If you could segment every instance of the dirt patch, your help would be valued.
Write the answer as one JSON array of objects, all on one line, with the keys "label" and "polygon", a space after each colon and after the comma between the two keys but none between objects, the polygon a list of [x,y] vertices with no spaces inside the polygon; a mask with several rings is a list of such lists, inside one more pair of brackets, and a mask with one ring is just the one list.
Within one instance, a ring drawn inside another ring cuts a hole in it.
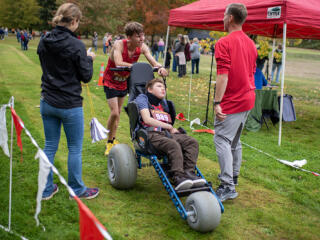
[{"label": "dirt patch", "polygon": [[259,189],[251,188],[250,185],[246,185],[246,189],[244,190],[238,190],[239,194],[239,198],[237,200],[237,204],[238,204],[243,207],[248,208],[259,208],[265,205],[269,205],[271,203],[277,203],[281,202],[276,198],[274,193],[269,191],[265,189]]},{"label": "dirt patch", "polygon": [[298,60],[288,60],[286,63],[286,75],[289,76],[299,77],[303,78],[320,79],[320,67],[319,69],[320,62],[318,61]]}]

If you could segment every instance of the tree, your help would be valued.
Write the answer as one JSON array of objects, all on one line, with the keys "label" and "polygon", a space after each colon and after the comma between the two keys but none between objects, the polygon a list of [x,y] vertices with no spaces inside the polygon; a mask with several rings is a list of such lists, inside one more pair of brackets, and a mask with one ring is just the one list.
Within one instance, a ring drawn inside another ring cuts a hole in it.
[{"label": "tree", "polygon": [[168,25],[169,11],[174,8],[184,5],[192,1],[188,0],[132,0],[128,3],[130,3],[130,7],[129,18],[131,21],[135,21],[139,22],[144,25],[144,30],[146,34],[152,36],[151,44],[153,44],[153,40],[155,35],[160,35],[164,36]]},{"label": "tree", "polygon": [[43,30],[50,29],[51,27],[50,23],[53,17],[53,13],[57,8],[56,0],[37,0],[40,7],[39,11],[39,15],[40,21],[37,27],[38,27],[39,30]]},{"label": "tree", "polygon": [[81,20],[79,31],[87,35],[91,34],[95,31],[99,33],[111,32],[114,33],[122,30],[123,26],[127,20],[128,2],[127,0],[89,0],[91,1],[83,0],[71,0],[66,2],[72,2],[78,5],[82,11],[83,17]]},{"label": "tree", "polygon": [[38,15],[39,7],[36,1],[37,0],[15,0],[14,2],[11,0],[0,0],[0,25],[6,26],[10,28],[22,28],[26,29],[31,27],[33,25],[39,23],[40,19],[39,21]]}]

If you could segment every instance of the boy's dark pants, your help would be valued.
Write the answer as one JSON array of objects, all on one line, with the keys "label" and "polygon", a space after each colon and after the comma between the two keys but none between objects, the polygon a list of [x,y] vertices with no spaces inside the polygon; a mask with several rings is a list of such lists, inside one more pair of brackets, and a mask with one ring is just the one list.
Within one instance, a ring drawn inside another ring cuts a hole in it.
[{"label": "boy's dark pants", "polygon": [[171,166],[171,171],[174,175],[178,174],[182,174],[186,171],[190,171],[195,169],[196,162],[198,157],[199,146],[197,141],[193,138],[185,134],[178,133],[176,134],[171,134],[172,138],[168,138],[164,132],[158,132],[152,131],[148,133],[150,143],[161,153],[168,156],[168,159]]}]

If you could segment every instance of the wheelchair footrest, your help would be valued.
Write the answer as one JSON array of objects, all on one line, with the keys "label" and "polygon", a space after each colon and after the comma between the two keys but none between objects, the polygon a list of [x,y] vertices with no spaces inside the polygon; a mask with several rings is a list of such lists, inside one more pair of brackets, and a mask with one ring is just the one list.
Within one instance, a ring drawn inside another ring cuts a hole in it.
[{"label": "wheelchair footrest", "polygon": [[204,186],[196,188],[192,188],[184,190],[177,190],[176,193],[179,197],[182,197],[187,196],[195,192],[204,191],[208,191],[210,192],[211,190],[209,185],[207,184]]}]

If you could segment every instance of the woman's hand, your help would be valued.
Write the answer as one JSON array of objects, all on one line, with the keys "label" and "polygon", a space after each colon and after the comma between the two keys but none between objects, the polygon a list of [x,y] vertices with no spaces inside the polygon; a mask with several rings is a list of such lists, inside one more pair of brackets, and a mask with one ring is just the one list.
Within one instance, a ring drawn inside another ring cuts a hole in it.
[{"label": "woman's hand", "polygon": [[90,53],[88,50],[87,55],[88,56],[92,57],[93,62],[94,61],[96,56],[95,53],[90,51]]}]

